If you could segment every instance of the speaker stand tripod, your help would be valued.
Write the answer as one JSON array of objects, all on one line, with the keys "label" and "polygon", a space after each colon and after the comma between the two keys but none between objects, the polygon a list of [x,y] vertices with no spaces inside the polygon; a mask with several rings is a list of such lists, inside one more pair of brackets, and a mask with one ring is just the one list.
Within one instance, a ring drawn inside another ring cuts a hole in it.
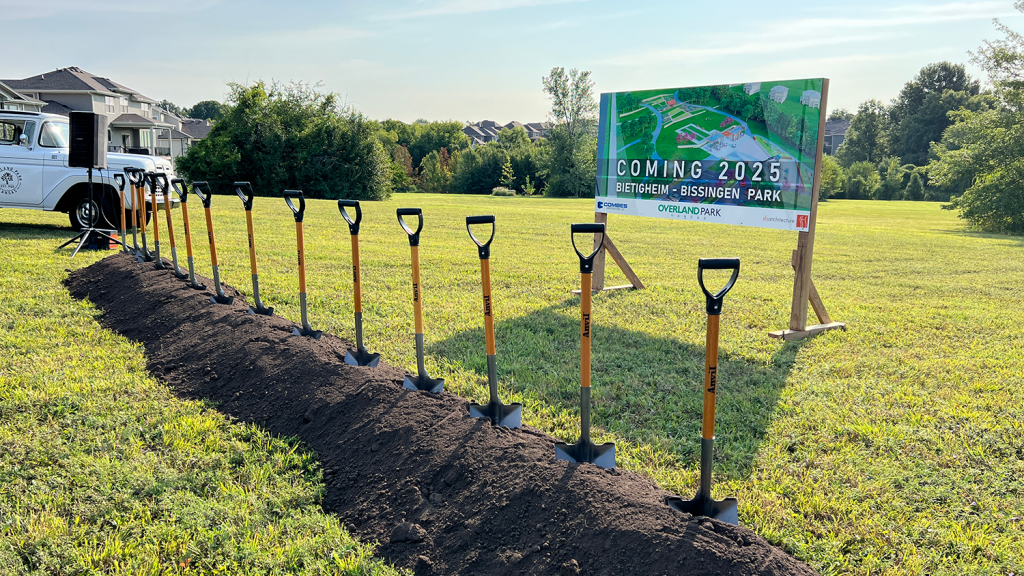
[{"label": "speaker stand tripod", "polygon": [[95,201],[93,191],[93,175],[92,168],[87,168],[88,180],[88,220],[87,227],[83,228],[78,234],[61,245],[56,249],[59,250],[77,241],[78,244],[70,256],[74,257],[91,238],[98,237],[106,238],[113,242],[121,244],[119,241],[102,230],[96,229],[94,226],[98,220],[99,214],[101,210]]}]

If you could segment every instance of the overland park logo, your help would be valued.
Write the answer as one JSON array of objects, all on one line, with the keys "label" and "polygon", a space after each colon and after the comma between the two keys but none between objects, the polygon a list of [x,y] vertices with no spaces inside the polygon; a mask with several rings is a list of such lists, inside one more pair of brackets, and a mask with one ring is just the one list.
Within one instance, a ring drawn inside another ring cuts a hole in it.
[{"label": "overland park logo", "polygon": [[22,183],[22,179],[20,173],[14,167],[5,166],[0,168],[0,193],[5,194],[15,194],[19,189]]}]

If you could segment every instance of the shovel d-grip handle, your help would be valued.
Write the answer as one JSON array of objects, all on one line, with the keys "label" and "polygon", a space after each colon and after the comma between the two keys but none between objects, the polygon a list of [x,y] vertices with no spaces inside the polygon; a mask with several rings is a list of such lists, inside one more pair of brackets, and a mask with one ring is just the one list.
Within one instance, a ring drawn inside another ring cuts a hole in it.
[{"label": "shovel d-grip handle", "polygon": [[179,178],[172,179],[170,183],[174,191],[179,197],[182,203],[187,203],[188,187],[184,180]]},{"label": "shovel d-grip handle", "polygon": [[[339,212],[348,225],[350,230],[350,234],[354,236],[359,234],[360,223],[362,218],[362,214],[360,204],[358,200],[339,199],[338,204]],[[355,218],[353,219],[347,212],[346,208],[355,208]]]},{"label": "shovel d-grip handle", "polygon": [[[587,274],[592,273],[594,259],[603,247],[605,235],[605,223],[575,223],[571,225],[571,236],[573,247],[579,258],[580,262],[580,270],[582,274]],[[596,243],[594,250],[588,255],[584,255],[578,248],[575,241],[576,234],[600,234],[600,241]]]},{"label": "shovel d-grip handle", "polygon": [[[698,282],[702,290],[706,297],[706,309],[708,315],[720,315],[722,310],[722,305],[724,297],[732,288],[738,277],[740,266],[740,258],[700,258],[698,264]],[[732,274],[726,285],[716,293],[712,294],[705,286],[703,279],[703,274],[704,270],[732,270]]]},{"label": "shovel d-grip handle", "polygon": [[[399,208],[396,212],[400,224],[409,237],[410,246],[419,246],[419,236],[423,226],[423,217],[421,208]],[[418,226],[414,231],[405,221],[403,216],[417,216],[418,220]]]},{"label": "shovel d-grip handle", "polygon": [[[303,192],[298,190],[287,190],[283,192],[286,203],[293,213],[296,224],[303,222],[305,206]],[[299,206],[297,209],[291,199],[297,199],[299,200]]]},{"label": "shovel d-grip handle", "polygon": [[236,193],[242,201],[245,211],[251,211],[254,197],[254,192],[249,182],[245,181],[246,182],[234,182],[233,187]]},{"label": "shovel d-grip handle", "polygon": [[[480,216],[470,216],[466,218],[466,226],[470,237],[477,246],[480,259],[489,259],[490,251],[490,246],[494,237],[496,228],[495,223],[495,216],[491,215],[482,215]],[[474,234],[471,228],[472,225],[479,225],[482,224],[491,224],[490,236],[486,242],[481,242]]]},{"label": "shovel d-grip handle", "polygon": [[193,193],[197,195],[205,208],[210,208],[212,199],[212,191],[209,185],[206,181],[198,181],[193,183]]},{"label": "shovel d-grip handle", "polygon": [[123,192],[126,184],[125,178],[123,174],[114,174],[113,177],[119,188],[119,192]]},{"label": "shovel d-grip handle", "polygon": [[126,175],[132,186],[138,187],[143,185],[146,177],[144,170],[138,168],[128,167],[123,169],[123,171]]},{"label": "shovel d-grip handle", "polygon": [[160,182],[159,186],[162,194],[167,192],[169,185],[167,177],[165,173],[161,172],[157,172],[152,174],[152,181],[155,189],[156,185],[156,181],[159,180]]}]

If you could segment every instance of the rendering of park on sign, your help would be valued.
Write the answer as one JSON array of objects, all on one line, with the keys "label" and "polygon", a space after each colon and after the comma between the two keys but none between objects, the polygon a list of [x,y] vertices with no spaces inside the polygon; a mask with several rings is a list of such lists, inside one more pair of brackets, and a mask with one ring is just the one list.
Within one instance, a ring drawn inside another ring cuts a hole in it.
[{"label": "rendering of park on sign", "polygon": [[803,231],[808,230],[814,177],[819,168],[818,145],[824,86],[823,79],[796,80],[610,93],[601,94],[598,140],[596,211]]}]

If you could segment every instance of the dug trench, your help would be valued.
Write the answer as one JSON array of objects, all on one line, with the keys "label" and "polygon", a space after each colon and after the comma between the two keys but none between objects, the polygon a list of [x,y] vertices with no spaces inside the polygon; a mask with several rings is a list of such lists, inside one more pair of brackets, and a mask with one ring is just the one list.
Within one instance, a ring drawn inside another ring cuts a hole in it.
[{"label": "dug trench", "polygon": [[512,431],[469,416],[467,400],[447,392],[437,395],[402,389],[404,370],[381,363],[377,368],[351,367],[342,360],[351,343],[327,334],[319,340],[290,335],[295,323],[279,316],[249,315],[243,297],[228,285],[224,291],[237,297],[231,306],[210,303],[210,291],[195,291],[169,274],[119,253],[70,274],[66,284],[73,297],[89,300],[102,311],[101,324],[145,346],[148,370],[182,397],[213,401],[223,413],[281,435],[298,437],[316,453],[325,471],[326,489],[322,505],[364,541],[379,541],[378,555],[417,574],[704,575],[815,574],[811,569],[746,528],[679,513],[664,503],[669,493],[643,476],[619,468],[611,470],[554,460],[554,438],[528,426]]}]

